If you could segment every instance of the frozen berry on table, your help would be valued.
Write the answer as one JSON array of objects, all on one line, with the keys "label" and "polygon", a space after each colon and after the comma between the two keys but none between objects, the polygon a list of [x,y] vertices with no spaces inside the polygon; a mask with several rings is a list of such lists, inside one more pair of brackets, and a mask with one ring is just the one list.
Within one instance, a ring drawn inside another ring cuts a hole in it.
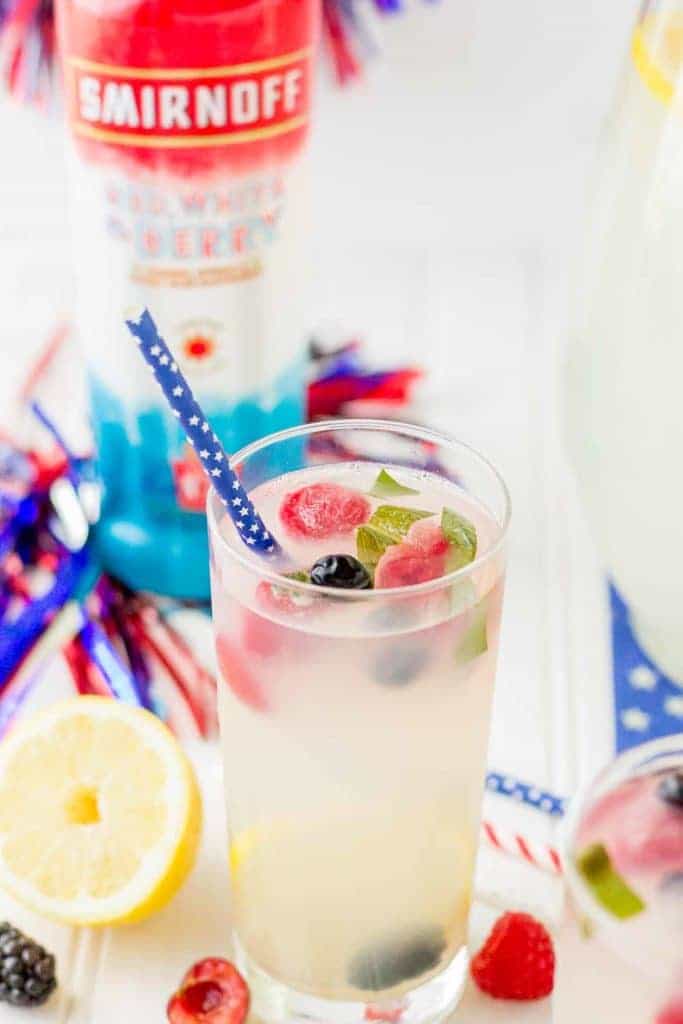
[{"label": "frozen berry on table", "polygon": [[660,799],[674,807],[677,807],[683,810],[683,772],[677,771],[664,777],[658,786],[657,792]]},{"label": "frozen berry on table", "polygon": [[294,537],[318,539],[351,533],[354,528],[364,523],[369,519],[371,512],[370,501],[361,493],[337,484],[322,482],[303,487],[286,495],[280,509],[280,519],[287,533]]},{"label": "frozen berry on table", "polygon": [[310,575],[311,583],[317,586],[323,586],[342,589],[369,589],[372,583],[369,573],[363,564],[356,557],[346,554],[331,554],[318,559],[311,568]]},{"label": "frozen berry on table", "polygon": [[207,958],[196,963],[185,975],[178,990],[170,999],[167,1006],[167,1016],[170,1024],[243,1024],[248,1014],[250,999],[248,986],[233,964],[221,958]]},{"label": "frozen berry on table", "polygon": [[552,992],[554,984],[555,957],[552,940],[546,928],[538,921],[526,913],[512,912],[502,915],[497,921],[483,946],[472,960],[471,973],[476,983],[481,990],[494,998],[526,1001],[539,999],[547,996]]},{"label": "frozen berry on table", "polygon": [[5,921],[0,926],[0,1000],[21,1007],[35,1007],[45,1003],[57,986],[55,970],[55,958],[42,947]]}]

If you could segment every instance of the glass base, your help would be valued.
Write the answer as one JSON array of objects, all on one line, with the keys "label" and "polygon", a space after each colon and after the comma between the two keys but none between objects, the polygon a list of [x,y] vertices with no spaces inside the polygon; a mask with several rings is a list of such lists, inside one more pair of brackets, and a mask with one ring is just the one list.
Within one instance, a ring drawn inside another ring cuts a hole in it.
[{"label": "glass base", "polygon": [[274,979],[258,966],[235,939],[235,961],[251,989],[251,1017],[269,1024],[284,1024],[289,1021],[304,1024],[367,1024],[373,1022],[392,1024],[435,1024],[445,1018],[455,1009],[461,998],[467,978],[469,960],[467,950],[463,947],[445,969],[417,987],[398,996],[384,997],[380,991],[366,1001],[348,1001],[323,998],[300,992]]}]

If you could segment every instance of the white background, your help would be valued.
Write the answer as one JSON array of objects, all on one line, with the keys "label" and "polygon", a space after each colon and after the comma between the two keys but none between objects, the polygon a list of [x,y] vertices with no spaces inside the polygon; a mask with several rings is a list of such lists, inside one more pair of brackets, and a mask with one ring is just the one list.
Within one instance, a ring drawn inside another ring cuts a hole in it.
[{"label": "white background", "polygon": [[[625,54],[638,0],[564,0],[444,0],[437,5],[411,3],[408,14],[377,27],[385,52],[359,87],[339,92],[322,71],[314,141],[315,265],[312,323],[362,335],[378,362],[419,362],[430,370],[418,408],[423,417],[484,449],[509,479],[514,508],[509,579],[490,765],[567,792],[605,757],[612,743],[606,678],[603,594],[589,538],[576,507],[558,440],[557,366],[569,323],[569,274],[577,254],[586,185],[598,134]],[[0,106],[0,270],[3,292],[0,343],[0,422],[11,417],[13,389],[28,358],[60,313],[69,311],[71,286],[59,128],[35,115]],[[138,948],[115,936],[83,941],[56,935],[78,977],[78,955],[84,979],[96,969],[111,981],[140,975]],[[122,1017],[103,1001],[97,1010],[62,1006],[59,1020],[111,1022]],[[512,1019],[512,1012],[473,1000],[458,1017],[467,1022]],[[139,936],[146,955],[161,942],[157,924]],[[514,1019],[546,1022],[548,1010],[541,1006]],[[147,1023],[156,1018],[141,1011],[128,1019]]]}]

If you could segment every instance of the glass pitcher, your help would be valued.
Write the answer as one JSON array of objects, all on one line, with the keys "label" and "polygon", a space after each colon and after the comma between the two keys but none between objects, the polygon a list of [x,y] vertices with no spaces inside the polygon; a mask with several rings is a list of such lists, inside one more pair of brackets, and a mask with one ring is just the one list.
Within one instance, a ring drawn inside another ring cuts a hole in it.
[{"label": "glass pitcher", "polygon": [[571,340],[566,391],[566,409],[571,451],[604,564],[629,607],[633,626],[643,647],[666,673],[683,683],[683,474],[681,464],[683,449],[683,43],[683,2],[653,0],[644,5],[635,28],[617,99],[606,128],[584,256],[578,311]]}]

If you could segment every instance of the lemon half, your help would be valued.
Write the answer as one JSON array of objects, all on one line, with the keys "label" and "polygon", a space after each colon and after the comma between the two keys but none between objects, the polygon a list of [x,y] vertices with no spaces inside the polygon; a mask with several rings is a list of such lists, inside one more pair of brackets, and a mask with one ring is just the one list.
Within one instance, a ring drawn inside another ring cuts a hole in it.
[{"label": "lemon half", "polygon": [[56,703],[23,722],[0,744],[0,884],[20,901],[40,913],[72,924],[99,925],[137,921],[161,908],[179,888],[194,862],[201,826],[201,800],[192,767],[171,732],[153,714],[107,698],[91,696]]}]

